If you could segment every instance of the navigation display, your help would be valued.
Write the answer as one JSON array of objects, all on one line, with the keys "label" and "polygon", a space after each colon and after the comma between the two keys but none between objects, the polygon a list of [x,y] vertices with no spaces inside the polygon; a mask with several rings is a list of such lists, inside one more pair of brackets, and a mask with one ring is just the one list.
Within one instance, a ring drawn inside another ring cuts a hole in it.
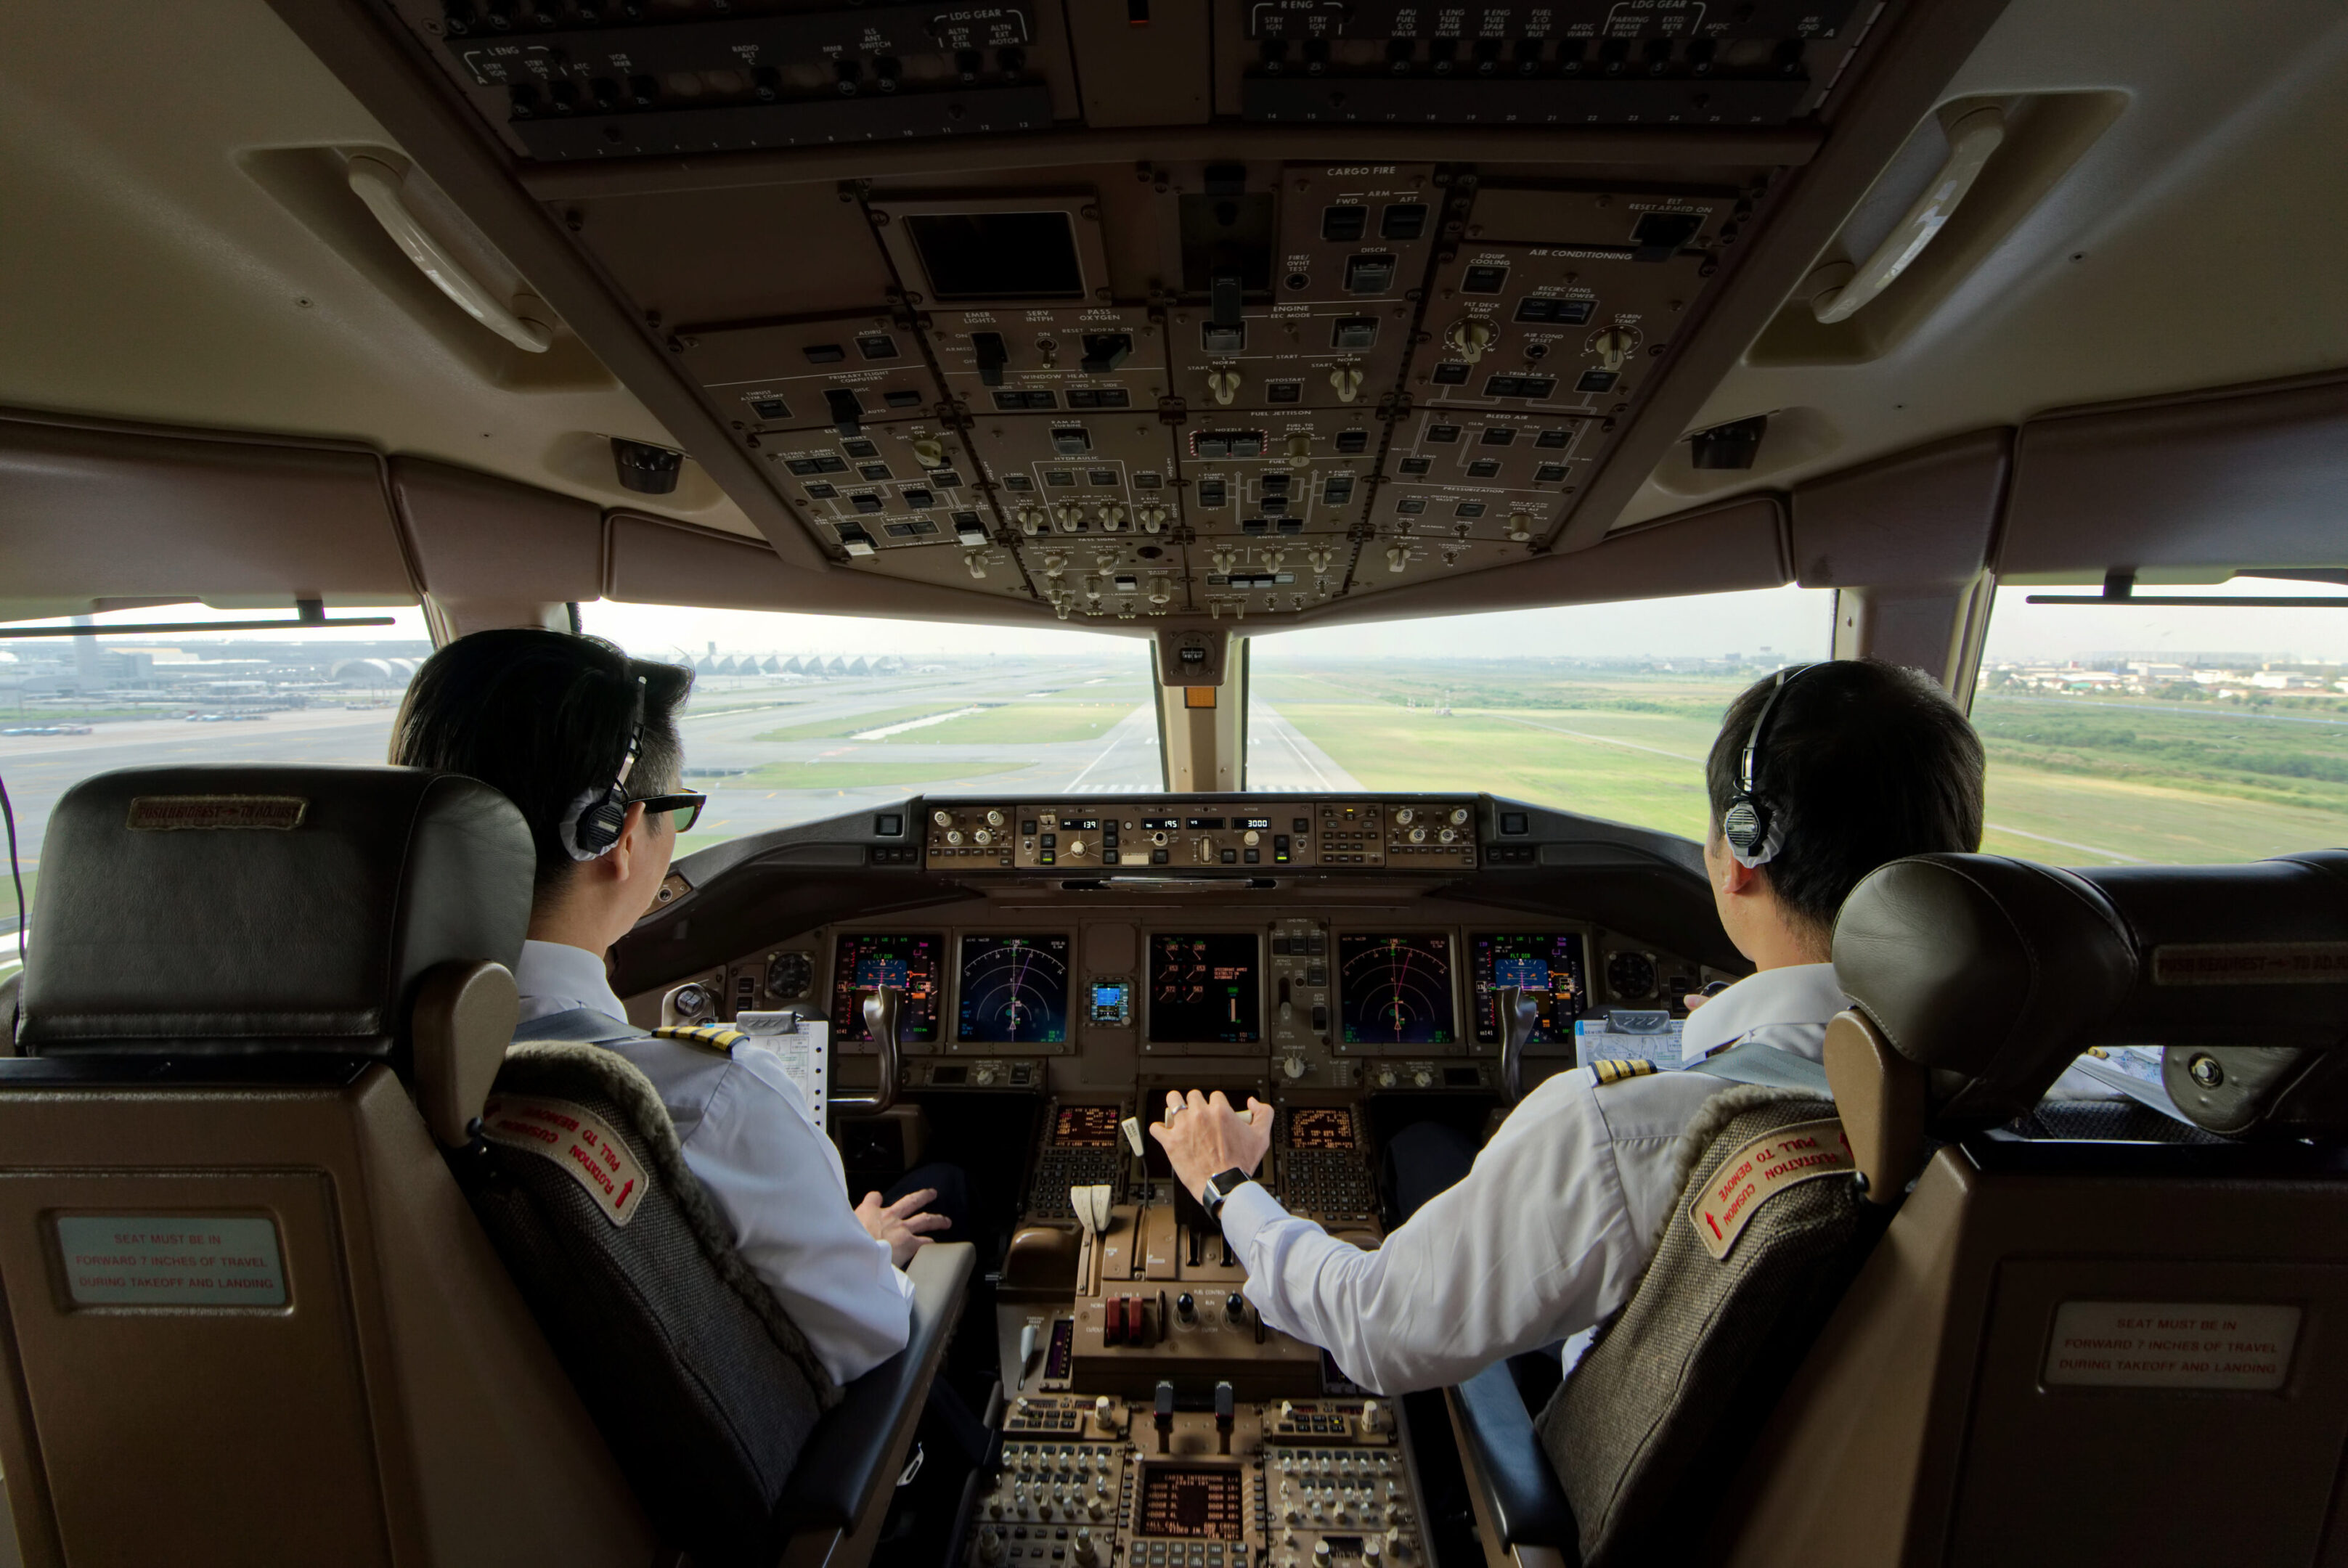
[{"label": "navigation display", "polygon": [[1498,1044],[1502,1039],[1493,989],[1514,984],[1532,994],[1539,1020],[1528,1044],[1571,1043],[1575,1018],[1584,1010],[1588,997],[1584,940],[1581,933],[1478,933],[1471,938],[1471,970],[1478,1042]]},{"label": "navigation display", "polygon": [[901,992],[899,1029],[900,1042],[935,1042],[939,1038],[940,976],[942,935],[844,933],[837,939],[829,1019],[833,1041],[864,1041],[871,1039],[861,1010],[862,993],[882,986],[896,986]]},{"label": "navigation display", "polygon": [[1101,1104],[1065,1105],[1058,1108],[1050,1142],[1056,1147],[1112,1147],[1117,1143],[1122,1107],[1116,1103]]},{"label": "navigation display", "polygon": [[1153,1043],[1200,1042],[1255,1043],[1261,1040],[1260,945],[1256,934],[1160,934],[1150,938],[1148,1040]]},{"label": "navigation display", "polygon": [[1457,1042],[1452,989],[1449,936],[1343,934],[1338,935],[1341,1041],[1351,1044],[1440,1046]]},{"label": "navigation display", "polygon": [[1241,1472],[1235,1468],[1177,1467],[1152,1465],[1143,1469],[1138,1535],[1235,1541],[1243,1539]]},{"label": "navigation display", "polygon": [[1005,936],[966,934],[961,938],[958,1038],[964,1042],[1007,1043],[1064,1043],[1067,1039],[1069,989],[1067,968],[1070,938],[1065,936]]},{"label": "navigation display", "polygon": [[1321,1150],[1351,1151],[1356,1148],[1356,1134],[1352,1109],[1345,1107],[1293,1108],[1290,1113],[1289,1145],[1292,1150]]}]

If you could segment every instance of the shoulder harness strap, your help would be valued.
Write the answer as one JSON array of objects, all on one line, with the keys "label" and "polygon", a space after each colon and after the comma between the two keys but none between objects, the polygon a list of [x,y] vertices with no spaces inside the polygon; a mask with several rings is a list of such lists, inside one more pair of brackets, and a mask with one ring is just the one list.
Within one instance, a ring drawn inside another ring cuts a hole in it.
[{"label": "shoulder harness strap", "polygon": [[1597,1085],[1605,1085],[1639,1076],[1653,1074],[1658,1070],[1652,1061],[1643,1059],[1602,1059],[1589,1063]]},{"label": "shoulder harness strap", "polygon": [[699,1046],[719,1054],[730,1057],[736,1045],[748,1037],[742,1031],[723,1024],[663,1026],[650,1031],[654,1037],[675,1040]]}]

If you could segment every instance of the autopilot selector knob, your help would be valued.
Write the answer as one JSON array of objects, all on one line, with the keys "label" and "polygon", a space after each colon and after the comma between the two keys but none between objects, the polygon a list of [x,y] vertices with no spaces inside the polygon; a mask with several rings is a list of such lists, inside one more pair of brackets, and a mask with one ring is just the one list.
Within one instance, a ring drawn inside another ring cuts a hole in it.
[{"label": "autopilot selector knob", "polygon": [[1306,1074],[1308,1064],[1301,1053],[1291,1052],[1282,1060],[1282,1070],[1284,1077],[1292,1081],[1300,1080]]}]

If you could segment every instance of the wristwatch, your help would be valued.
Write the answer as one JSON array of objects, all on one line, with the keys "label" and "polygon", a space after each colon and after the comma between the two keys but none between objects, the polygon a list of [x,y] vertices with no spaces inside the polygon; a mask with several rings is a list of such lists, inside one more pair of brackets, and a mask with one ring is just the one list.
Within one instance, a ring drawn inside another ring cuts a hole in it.
[{"label": "wristwatch", "polygon": [[1200,1198],[1202,1208],[1210,1219],[1219,1219],[1220,1211],[1231,1193],[1251,1179],[1247,1172],[1237,1167],[1232,1167],[1210,1177]]}]

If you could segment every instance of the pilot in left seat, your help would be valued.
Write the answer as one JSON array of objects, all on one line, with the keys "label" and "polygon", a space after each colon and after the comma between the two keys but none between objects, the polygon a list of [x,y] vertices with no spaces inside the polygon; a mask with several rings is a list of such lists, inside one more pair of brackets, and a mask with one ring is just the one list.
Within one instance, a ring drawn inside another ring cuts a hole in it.
[{"label": "pilot in left seat", "polygon": [[654,1036],[630,1024],[606,978],[604,954],[647,910],[667,874],[677,837],[695,819],[705,797],[681,791],[682,747],[675,720],[693,677],[683,668],[633,659],[602,641],[530,628],[479,631],[439,651],[417,671],[394,727],[393,763],[470,775],[500,789],[520,808],[536,841],[538,868],[531,918],[515,977],[522,1001],[519,1040],[561,1040],[602,1045],[628,1058],[657,1088],[678,1132],[685,1162],[727,1218],[738,1253],[769,1286],[837,1381],[846,1384],[905,1347],[912,1288],[901,1266],[964,1211],[963,1175],[953,1165],[925,1166],[850,1208],[841,1157],[771,1051],[747,1041],[731,1046]]}]

